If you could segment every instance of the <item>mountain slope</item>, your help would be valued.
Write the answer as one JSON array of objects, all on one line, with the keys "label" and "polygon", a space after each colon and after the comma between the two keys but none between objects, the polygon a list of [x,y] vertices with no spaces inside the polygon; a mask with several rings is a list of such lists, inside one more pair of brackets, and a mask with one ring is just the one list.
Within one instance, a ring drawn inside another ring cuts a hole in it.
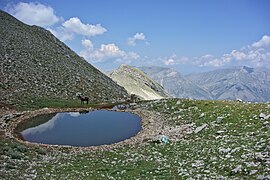
[{"label": "mountain slope", "polygon": [[121,86],[122,86],[131,94],[135,94],[140,97],[146,100],[157,99],[159,99],[169,97],[168,93],[166,93],[162,86],[161,86],[156,82],[151,79],[144,73],[138,69],[127,65],[121,65],[119,68],[112,72],[109,76]]},{"label": "mountain slope", "polygon": [[34,99],[76,99],[75,92],[80,92],[89,97],[91,102],[114,101],[127,95],[127,92],[113,81],[83,59],[55,37],[48,31],[42,28],[35,26],[29,26],[19,21],[5,12],[0,10],[0,65],[1,69],[0,74],[0,102],[8,104],[13,104],[30,102]]},{"label": "mountain slope", "polygon": [[170,68],[156,67],[139,67],[139,68],[153,79],[163,86],[166,91],[171,95],[175,97],[183,98],[202,99],[212,99],[211,94],[202,88],[198,86],[194,83],[187,79],[178,72]]},{"label": "mountain slope", "polygon": [[224,69],[207,72],[188,75],[187,78],[209,91],[215,99],[229,99],[234,100],[239,98],[245,101],[260,101],[258,102],[270,101],[270,70],[263,69],[251,68],[243,66],[244,67],[237,67],[228,69]]}]

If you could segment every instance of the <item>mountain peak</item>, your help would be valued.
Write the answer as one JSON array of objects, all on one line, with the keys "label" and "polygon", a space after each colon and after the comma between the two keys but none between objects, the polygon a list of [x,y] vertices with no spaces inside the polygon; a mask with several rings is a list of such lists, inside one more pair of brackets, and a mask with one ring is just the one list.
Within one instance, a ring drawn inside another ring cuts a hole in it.
[{"label": "mountain peak", "polygon": [[124,87],[128,92],[129,93],[135,94],[143,99],[147,100],[154,99],[159,99],[164,98],[169,96],[165,91],[162,86],[161,86],[156,82],[146,75],[145,73],[138,69],[134,67],[127,65],[120,65],[120,67],[112,72],[109,76],[120,85]]},{"label": "mountain peak", "polygon": [[254,72],[254,68],[251,68],[246,66],[242,66],[240,69],[240,71],[247,72],[245,73],[250,73]]}]

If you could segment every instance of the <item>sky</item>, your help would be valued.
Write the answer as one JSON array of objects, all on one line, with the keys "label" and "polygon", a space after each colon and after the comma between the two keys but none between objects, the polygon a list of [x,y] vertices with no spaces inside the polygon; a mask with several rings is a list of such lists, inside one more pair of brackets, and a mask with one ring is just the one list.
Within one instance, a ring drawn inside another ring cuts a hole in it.
[{"label": "sky", "polygon": [[0,8],[27,24],[40,26],[48,30],[91,64],[105,72],[116,68],[121,64],[128,64],[134,66],[160,66],[173,68],[184,74],[192,73],[234,66],[242,66],[270,68],[270,0],[264,0],[170,0],[86,0],[82,1],[62,0],[44,0],[34,1],[0,0]]}]

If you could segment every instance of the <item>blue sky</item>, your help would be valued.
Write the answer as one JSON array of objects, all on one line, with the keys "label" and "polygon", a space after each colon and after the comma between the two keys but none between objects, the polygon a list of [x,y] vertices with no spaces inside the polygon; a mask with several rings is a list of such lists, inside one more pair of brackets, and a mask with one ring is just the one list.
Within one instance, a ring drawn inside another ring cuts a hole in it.
[{"label": "blue sky", "polygon": [[183,73],[196,72],[225,67],[246,65],[252,67],[270,67],[270,0],[205,0],[201,1],[193,0],[138,0],[134,1],[128,0],[97,0],[79,1],[55,0],[23,1],[1,0],[0,8],[8,12],[29,25],[36,24],[49,30],[90,63],[102,70],[111,70],[123,63],[137,66],[154,65],[174,68]]}]

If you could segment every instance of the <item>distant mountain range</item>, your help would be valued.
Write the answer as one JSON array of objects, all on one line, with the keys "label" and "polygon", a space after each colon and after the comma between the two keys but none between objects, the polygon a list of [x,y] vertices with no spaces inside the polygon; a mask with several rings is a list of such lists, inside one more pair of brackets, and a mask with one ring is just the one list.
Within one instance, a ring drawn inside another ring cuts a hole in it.
[{"label": "distant mountain range", "polygon": [[262,102],[266,102],[270,101],[270,70],[266,69],[258,68],[251,68],[244,66],[217,70],[201,73],[196,73],[185,76],[182,75],[178,72],[170,68],[156,67],[138,67],[156,81],[162,85],[167,92],[175,97],[186,98],[198,99],[231,100],[241,99],[244,101]]},{"label": "distant mountain range", "polygon": [[186,77],[206,90],[211,93],[213,99],[235,99],[239,98],[245,101],[252,101],[263,102],[270,101],[270,70],[266,69],[258,68],[251,68],[244,66],[242,67],[237,67],[226,69],[217,70],[203,73],[192,74],[187,76]]},{"label": "distant mountain range", "polygon": [[212,99],[211,94],[206,90],[202,88],[185,77],[178,72],[173,69],[169,68],[157,67],[139,67],[139,69],[140,69],[148,75],[154,80],[158,82],[161,86],[163,86],[166,91],[171,95],[175,97],[184,98],[205,99]]},{"label": "distant mountain range", "polygon": [[115,101],[128,95],[124,88],[120,86],[86,61],[80,57],[62,42],[55,37],[48,31],[40,27],[27,25],[21,22],[7,13],[0,10],[0,95],[0,103],[15,105],[18,103],[24,103],[31,102],[35,99],[75,99],[76,92],[80,92],[85,96],[89,96],[91,102],[96,102]]},{"label": "distant mountain range", "polygon": [[138,69],[127,65],[121,65],[120,67],[109,74],[109,78],[110,77],[121,86],[125,88],[129,94],[134,94],[138,96],[142,99],[147,100],[158,99],[170,97],[168,93],[163,89],[163,87],[153,80],[146,75],[145,73]]}]

